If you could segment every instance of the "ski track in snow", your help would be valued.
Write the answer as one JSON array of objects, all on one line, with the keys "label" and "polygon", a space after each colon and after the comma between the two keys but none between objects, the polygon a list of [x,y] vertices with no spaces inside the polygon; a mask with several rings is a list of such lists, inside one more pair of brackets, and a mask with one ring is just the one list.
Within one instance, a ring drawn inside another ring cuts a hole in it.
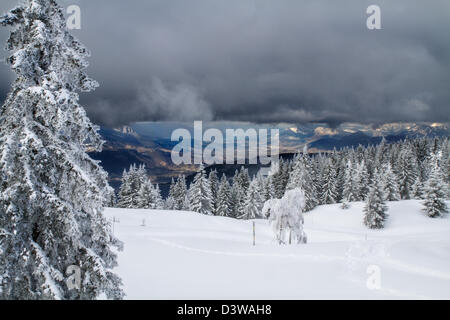
[{"label": "ski track in snow", "polygon": [[148,240],[163,244],[164,245],[179,249],[207,254],[220,255],[236,256],[243,257],[267,257],[288,258],[292,258],[301,260],[312,261],[325,261],[344,260],[342,257],[336,256],[315,255],[307,254],[298,255],[292,254],[281,254],[259,253],[246,253],[234,252],[218,251],[203,249],[189,247],[182,245],[169,241],[161,239],[151,238],[145,238]]}]

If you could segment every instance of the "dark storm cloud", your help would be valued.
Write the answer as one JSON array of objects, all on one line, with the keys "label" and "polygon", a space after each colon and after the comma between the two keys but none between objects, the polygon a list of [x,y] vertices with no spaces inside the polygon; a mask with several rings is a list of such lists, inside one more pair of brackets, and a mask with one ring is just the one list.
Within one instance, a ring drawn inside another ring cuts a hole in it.
[{"label": "dark storm cloud", "polygon": [[[74,32],[92,52],[90,74],[102,84],[96,92],[81,96],[92,119],[100,124],[115,125],[134,121],[155,120],[232,120],[266,122],[311,122],[324,121],[334,126],[344,121],[379,123],[393,121],[449,121],[450,87],[450,2],[446,0],[427,1],[417,0],[344,0],[340,1],[308,0],[145,0],[139,1],[97,0],[61,1],[62,5],[79,4],[82,11],[82,30]],[[366,28],[366,8],[371,4],[378,4],[382,11],[382,30],[370,31]],[[7,69],[1,67],[0,95],[9,81],[4,75]],[[0,12],[12,6],[16,1],[2,0]],[[6,33],[2,31],[1,40],[6,39]]]}]

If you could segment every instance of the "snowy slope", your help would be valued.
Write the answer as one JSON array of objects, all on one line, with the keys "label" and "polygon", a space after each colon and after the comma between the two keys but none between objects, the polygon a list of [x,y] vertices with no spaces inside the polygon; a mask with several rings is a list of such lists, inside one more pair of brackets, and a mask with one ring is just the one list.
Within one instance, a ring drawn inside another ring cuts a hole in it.
[{"label": "snowy slope", "polygon": [[[188,212],[112,209],[105,210],[109,219],[117,218],[121,222],[115,224],[115,233],[125,244],[125,250],[119,254],[119,266],[116,270],[123,279],[128,299],[407,299],[450,299],[450,218],[432,219],[422,215],[420,201],[390,202],[389,221],[385,230],[372,231],[362,226],[362,213],[363,203],[353,203],[350,210],[341,210],[338,205],[321,206],[306,215],[305,230],[310,242],[306,245],[279,246],[273,242],[272,232],[267,221],[256,220],[257,246],[252,247],[252,221],[241,221],[227,218],[206,216]],[[368,266],[379,266],[381,286],[379,290],[371,290],[367,288]],[[147,226],[141,226],[144,218]]]}]

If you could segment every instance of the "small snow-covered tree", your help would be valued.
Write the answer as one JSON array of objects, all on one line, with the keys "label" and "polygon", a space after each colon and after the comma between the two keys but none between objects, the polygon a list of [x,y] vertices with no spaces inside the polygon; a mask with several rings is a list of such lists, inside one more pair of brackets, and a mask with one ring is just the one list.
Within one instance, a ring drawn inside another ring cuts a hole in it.
[{"label": "small snow-covered tree", "polygon": [[212,215],[211,194],[211,188],[208,180],[206,176],[205,170],[203,165],[201,165],[198,172],[193,181],[191,185],[189,190],[190,210],[199,213],[208,215]]},{"label": "small snow-covered tree", "polygon": [[177,179],[176,183],[172,185],[170,191],[170,195],[174,200],[176,204],[174,210],[189,210],[189,203],[186,199],[187,195],[187,190],[186,179],[184,175],[180,175]]},{"label": "small snow-covered tree", "polygon": [[273,183],[272,177],[270,174],[264,181],[263,198],[264,202],[270,200],[270,199],[274,199],[276,198],[276,194]]},{"label": "small snow-covered tree", "polygon": [[211,201],[212,213],[213,215],[217,215],[218,200],[218,193],[219,183],[217,175],[217,171],[213,170],[210,173],[208,178],[211,189]]},{"label": "small snow-covered tree", "polygon": [[242,214],[240,212],[239,214],[240,199],[242,195],[241,191],[237,184],[233,183],[234,179],[230,187],[230,216],[234,218],[235,218]]},{"label": "small snow-covered tree", "polygon": [[[123,297],[120,278],[111,271],[117,264],[117,259],[112,247],[121,245],[112,235],[109,224],[103,214],[105,195],[111,194],[106,172],[86,154],[87,146],[99,152],[103,143],[96,127],[91,123],[79,101],[78,92],[92,91],[98,84],[89,78],[84,71],[89,54],[86,48],[68,32],[62,8],[53,0],[26,0],[0,19],[0,25],[13,27],[7,46],[10,55],[7,61],[16,75],[12,88],[0,112],[0,289],[0,299],[95,299],[103,294],[110,298],[119,299]],[[75,266],[81,269],[82,280],[80,290],[70,290],[66,283],[66,272],[69,266]]]},{"label": "small snow-covered tree", "polygon": [[164,208],[167,210],[176,210],[175,207],[176,207],[176,203],[173,197],[169,195],[166,199],[164,204]]},{"label": "small snow-covered tree", "polygon": [[218,217],[219,216],[231,217],[232,212],[231,211],[231,189],[228,181],[224,173],[220,181],[218,192],[217,213]]},{"label": "small snow-covered tree", "polygon": [[149,179],[146,169],[144,164],[142,164],[132,170],[130,168],[130,181],[132,192],[131,196],[132,200],[131,199],[132,207],[130,208],[141,208],[140,203],[141,199],[140,198],[140,192],[142,185],[148,181]]},{"label": "small snow-covered tree", "polygon": [[343,198],[343,203],[351,202],[359,200],[358,199],[357,189],[354,176],[355,176],[355,172],[353,164],[350,158],[347,162],[345,169],[344,179],[343,192],[342,196]]},{"label": "small snow-covered tree", "polygon": [[323,204],[332,204],[336,203],[337,196],[336,175],[336,171],[334,167],[330,158],[326,162],[322,172],[321,183],[322,187],[321,202]]},{"label": "small snow-covered tree", "polygon": [[289,240],[299,243],[307,243],[307,237],[303,230],[304,219],[303,218],[303,211],[305,208],[305,198],[304,193],[301,189],[297,188],[286,191],[288,192],[280,199],[274,199],[270,200],[265,203],[262,211],[263,215],[269,218],[276,240],[280,244],[285,244],[289,242]]},{"label": "small snow-covered tree", "polygon": [[117,203],[117,207],[120,208],[132,208],[132,200],[133,192],[134,192],[131,187],[131,182],[130,178],[129,173],[125,168],[122,175],[120,190],[119,188]]},{"label": "small snow-covered tree", "polygon": [[372,181],[369,191],[364,209],[364,223],[368,228],[373,229],[379,229],[384,228],[384,224],[387,217],[387,211],[388,209],[385,203],[385,199],[383,179],[381,174],[375,168]]},{"label": "small snow-covered tree", "polygon": [[158,185],[154,186],[152,183],[150,178],[146,178],[142,183],[140,189],[136,198],[137,204],[134,208],[145,209],[153,209],[160,210],[164,209],[165,205],[161,195],[160,190]]},{"label": "small snow-covered tree", "polygon": [[399,189],[397,182],[397,178],[393,171],[391,166],[389,162],[387,164],[383,166],[383,174],[384,184],[385,200],[390,201],[396,201],[400,200],[400,196]]},{"label": "small snow-covered tree", "polygon": [[402,199],[411,199],[411,193],[412,187],[416,179],[417,171],[416,160],[409,145],[405,144],[401,150],[397,164],[396,174],[398,179],[399,183],[400,194]]},{"label": "small snow-covered tree", "polygon": [[309,211],[313,209],[318,205],[317,192],[316,193],[317,187],[313,177],[314,172],[311,166],[309,157],[306,153],[306,148],[303,155],[298,155],[294,161],[293,169],[290,174],[289,181],[287,185],[287,190],[299,189],[303,190],[305,198],[305,211]]},{"label": "small snow-covered tree", "polygon": [[154,208],[154,209],[159,210],[163,210],[165,205],[164,200],[162,197],[160,189],[158,183],[153,189],[153,198],[155,199]]},{"label": "small snow-covered tree", "polygon": [[240,171],[236,173],[233,179],[233,187],[235,191],[236,199],[236,216],[241,216],[244,212],[246,197],[250,184],[250,179],[248,171],[244,166],[241,166]]},{"label": "small snow-covered tree", "polygon": [[243,213],[239,218],[242,219],[255,219],[261,217],[261,211],[263,203],[258,188],[258,182],[255,178],[251,183],[248,189],[244,206]]},{"label": "small snow-covered tree", "polygon": [[439,155],[433,154],[430,161],[431,171],[428,179],[426,182],[424,189],[424,201],[425,211],[429,217],[433,217],[433,218],[442,216],[446,213],[448,213],[448,209],[445,200],[447,193],[447,185],[444,176],[441,171],[438,163],[439,159]]},{"label": "small snow-covered tree", "polygon": [[410,195],[412,199],[423,199],[424,195],[424,184],[420,176],[421,175],[418,175],[413,185],[412,184]]},{"label": "small snow-covered tree", "polygon": [[369,176],[368,169],[366,163],[367,162],[363,160],[362,162],[357,165],[356,172],[356,189],[358,193],[358,201],[364,201],[366,198],[369,191]]},{"label": "small snow-covered tree", "polygon": [[154,189],[150,179],[146,179],[142,184],[140,189],[138,192],[137,203],[137,207],[135,208],[146,209],[154,209],[156,205],[156,201]]},{"label": "small snow-covered tree", "polygon": [[124,171],[122,178],[122,184],[119,191],[118,196],[118,201],[117,206],[120,208],[141,208],[143,200],[141,198],[140,194],[142,186],[146,181],[148,177],[144,165],[141,165],[137,168],[135,164],[131,164],[128,171]]}]

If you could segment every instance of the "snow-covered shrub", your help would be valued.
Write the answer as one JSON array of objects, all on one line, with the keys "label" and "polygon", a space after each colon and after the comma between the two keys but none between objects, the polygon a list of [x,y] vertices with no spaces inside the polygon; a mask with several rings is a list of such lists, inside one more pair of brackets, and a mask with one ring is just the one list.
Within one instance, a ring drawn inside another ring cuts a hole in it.
[{"label": "snow-covered shrub", "polygon": [[303,230],[304,219],[303,218],[303,211],[305,208],[305,196],[303,190],[297,187],[296,189],[288,190],[285,194],[282,199],[273,199],[266,201],[262,211],[264,216],[268,217],[273,229],[276,239],[280,244],[284,244],[288,242],[295,241],[298,243],[307,243],[307,237]]}]

